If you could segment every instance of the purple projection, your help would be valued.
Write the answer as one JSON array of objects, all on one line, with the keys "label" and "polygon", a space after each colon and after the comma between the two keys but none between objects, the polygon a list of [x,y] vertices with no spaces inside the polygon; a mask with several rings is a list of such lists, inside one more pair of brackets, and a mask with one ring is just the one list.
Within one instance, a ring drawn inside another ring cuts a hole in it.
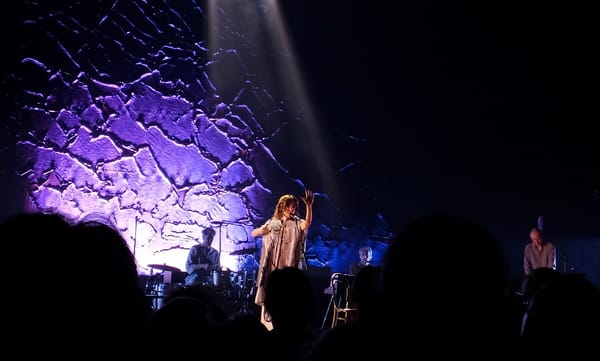
[{"label": "purple projection", "polygon": [[[30,4],[29,15],[23,25],[27,30],[21,65],[24,92],[21,121],[26,125],[17,142],[20,172],[29,186],[28,200],[32,211],[57,212],[75,221],[97,217],[107,219],[124,235],[136,257],[141,274],[150,273],[149,264],[165,264],[183,270],[189,248],[197,242],[204,227],[215,227],[217,234],[213,245],[221,250],[221,264],[232,270],[253,269],[257,264],[253,254],[235,255],[230,253],[261,246],[250,235],[251,229],[269,216],[276,198],[285,191],[300,194],[305,185],[279,162],[270,144],[280,128],[290,122],[285,95],[277,95],[277,86],[265,81],[251,67],[257,56],[249,38],[241,36],[235,23],[218,35],[230,47],[210,51],[206,32],[210,27],[206,10],[192,0],[172,5],[133,1],[110,4],[103,2],[85,2],[67,7],[44,8],[47,4]],[[343,272],[347,263],[355,261],[358,244],[350,243],[343,247],[326,246],[323,239],[330,239],[335,230],[325,224],[314,224],[318,237],[310,240],[309,249],[318,265],[338,267]],[[347,231],[347,241],[367,242],[367,231]],[[376,256],[382,253],[386,242],[370,241]],[[316,205],[327,210],[328,195],[319,193]],[[221,13],[221,24],[228,18]]]}]

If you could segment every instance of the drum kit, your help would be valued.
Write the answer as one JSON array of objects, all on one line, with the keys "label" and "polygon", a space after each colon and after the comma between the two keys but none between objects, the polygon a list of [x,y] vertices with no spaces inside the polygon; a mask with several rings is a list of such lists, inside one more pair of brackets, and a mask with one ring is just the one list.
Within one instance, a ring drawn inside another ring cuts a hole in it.
[{"label": "drum kit", "polygon": [[145,279],[144,290],[146,297],[151,298],[151,304],[153,309],[157,309],[161,307],[163,303],[163,301],[170,289],[184,283],[178,283],[178,278],[182,278],[178,275],[184,274],[181,270],[175,267],[164,264],[149,264],[150,271],[150,275]]},{"label": "drum kit", "polygon": [[[211,277],[208,283],[208,286],[213,288],[216,292],[227,299],[241,300],[252,297],[255,284],[256,272],[254,272],[252,266],[248,267],[245,263],[240,261],[238,264],[238,271],[233,271],[226,268],[212,272]],[[235,256],[240,256],[240,260],[245,256],[252,257],[251,255],[257,250],[253,248],[248,248],[234,251],[228,254]]]},{"label": "drum kit", "polygon": [[[256,279],[256,269],[253,255],[256,251],[255,247],[233,251],[229,255],[238,256],[245,261],[240,263],[240,267],[238,271],[233,271],[229,269],[225,268],[211,272],[210,275],[199,281],[202,285],[211,289],[221,298],[227,303],[233,303],[237,304],[242,303],[242,308],[252,301],[254,295]],[[144,287],[146,296],[152,300],[152,308],[155,310],[162,307],[164,299],[169,293],[173,289],[186,286],[185,279],[186,273],[175,267],[164,264],[149,264],[150,274],[147,278]]]},{"label": "drum kit", "polygon": [[235,272],[228,269],[224,269],[217,271],[213,271],[211,279],[209,283],[205,283],[207,287],[214,289],[216,293],[226,298],[237,299],[242,299],[246,297],[250,297],[254,284],[254,280],[251,274],[250,277],[247,272]]}]

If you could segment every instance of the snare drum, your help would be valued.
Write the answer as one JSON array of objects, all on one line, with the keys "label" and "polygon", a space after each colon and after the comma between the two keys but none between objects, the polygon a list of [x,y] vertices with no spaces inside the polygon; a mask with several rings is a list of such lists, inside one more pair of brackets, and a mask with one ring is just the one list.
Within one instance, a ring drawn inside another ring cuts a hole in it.
[{"label": "snare drum", "polygon": [[212,272],[212,285],[216,287],[218,287],[227,288],[231,286],[231,272],[228,270],[216,270]]},{"label": "snare drum", "polygon": [[153,282],[146,285],[146,297],[150,299],[152,309],[157,310],[162,307],[163,301],[170,289],[170,285],[163,282]]},{"label": "snare drum", "polygon": [[161,287],[161,285],[164,285],[162,275],[152,275],[147,278],[145,283],[144,288],[146,295],[157,295],[158,292]]},{"label": "snare drum", "polygon": [[244,272],[231,272],[230,278],[232,286],[240,288],[244,287],[244,282],[245,284],[246,277]]}]

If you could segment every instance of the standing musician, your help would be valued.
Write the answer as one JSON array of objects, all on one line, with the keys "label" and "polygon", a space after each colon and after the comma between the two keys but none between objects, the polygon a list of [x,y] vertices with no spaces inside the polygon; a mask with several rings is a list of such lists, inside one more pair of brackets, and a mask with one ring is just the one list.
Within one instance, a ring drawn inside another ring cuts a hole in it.
[{"label": "standing musician", "polygon": [[306,211],[304,220],[296,215],[298,200],[294,195],[288,194],[282,195],[277,203],[272,217],[261,226],[251,232],[252,237],[262,237],[262,246],[256,286],[255,304],[261,306],[261,321],[268,329],[272,329],[270,318],[265,314],[264,305],[264,296],[265,286],[270,273],[274,270],[286,267],[297,267],[303,270],[307,269],[304,255],[307,232],[312,220],[312,208],[314,197],[312,190],[306,189],[304,197],[300,197],[305,205]]}]

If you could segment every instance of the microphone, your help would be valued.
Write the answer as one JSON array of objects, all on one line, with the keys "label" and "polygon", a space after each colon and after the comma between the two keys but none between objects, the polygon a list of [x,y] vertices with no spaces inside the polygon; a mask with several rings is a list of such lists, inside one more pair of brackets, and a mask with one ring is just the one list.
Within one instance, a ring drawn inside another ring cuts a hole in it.
[{"label": "microphone", "polygon": [[294,220],[295,221],[299,221],[300,219],[297,215],[293,214],[291,216],[290,214],[290,219]]}]

